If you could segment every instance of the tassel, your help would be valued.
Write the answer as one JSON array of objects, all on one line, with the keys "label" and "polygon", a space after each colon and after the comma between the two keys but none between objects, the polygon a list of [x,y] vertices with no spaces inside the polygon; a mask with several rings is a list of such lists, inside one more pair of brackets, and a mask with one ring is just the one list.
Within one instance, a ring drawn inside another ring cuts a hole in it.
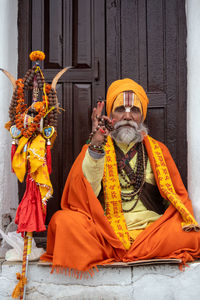
[{"label": "tassel", "polygon": [[17,278],[19,281],[12,293],[12,298],[18,298],[23,299],[24,289],[24,287],[27,283],[27,278],[25,277],[27,265],[26,266],[27,260],[26,262],[27,256],[28,238],[27,234],[23,233],[25,234],[24,239],[23,259],[22,264],[22,273],[16,273]]},{"label": "tassel", "polygon": [[46,154],[46,161],[48,169],[49,174],[51,174],[52,170],[52,166],[51,151],[51,144],[50,140],[47,141]]},{"label": "tassel", "polygon": [[18,298],[22,296],[23,295],[24,287],[24,286],[27,282],[27,278],[21,274],[20,273],[16,273],[17,279],[18,281],[19,279],[19,281],[14,290],[13,289],[12,298]]},{"label": "tassel", "polygon": [[12,163],[15,152],[16,152],[17,146],[14,140],[12,141],[11,152],[11,168],[13,173],[14,173],[14,169],[12,167]]}]

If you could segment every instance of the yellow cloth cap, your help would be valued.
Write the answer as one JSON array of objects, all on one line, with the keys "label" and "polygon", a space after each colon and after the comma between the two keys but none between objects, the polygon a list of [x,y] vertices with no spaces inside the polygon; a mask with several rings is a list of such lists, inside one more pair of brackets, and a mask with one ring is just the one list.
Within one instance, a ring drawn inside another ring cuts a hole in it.
[{"label": "yellow cloth cap", "polygon": [[121,79],[113,82],[108,89],[107,93],[106,102],[106,110],[109,117],[112,110],[113,104],[117,96],[121,93],[125,91],[133,91],[138,97],[142,104],[143,112],[143,117],[145,120],[147,111],[147,106],[149,102],[148,98],[142,86],[138,84],[134,81],[128,78],[124,78],[126,79]]}]

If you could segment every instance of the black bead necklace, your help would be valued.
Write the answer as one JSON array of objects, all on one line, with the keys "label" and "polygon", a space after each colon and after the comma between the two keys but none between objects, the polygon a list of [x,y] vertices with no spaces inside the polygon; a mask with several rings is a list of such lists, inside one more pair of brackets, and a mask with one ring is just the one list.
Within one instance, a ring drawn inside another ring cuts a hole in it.
[{"label": "black bead necklace", "polygon": [[126,189],[132,186],[132,190],[129,194],[129,192],[125,193],[121,192],[121,196],[122,202],[128,202],[132,201],[137,195],[137,199],[133,206],[129,209],[123,209],[124,212],[129,212],[133,210],[136,206],[138,202],[145,182],[146,176],[145,172],[147,160],[147,155],[146,155],[143,143],[136,143],[135,147],[137,151],[137,160],[134,168],[131,172],[127,173],[126,172],[117,159],[118,165],[118,171],[121,177],[122,177],[126,184],[124,184],[124,185],[120,183],[121,189]]}]

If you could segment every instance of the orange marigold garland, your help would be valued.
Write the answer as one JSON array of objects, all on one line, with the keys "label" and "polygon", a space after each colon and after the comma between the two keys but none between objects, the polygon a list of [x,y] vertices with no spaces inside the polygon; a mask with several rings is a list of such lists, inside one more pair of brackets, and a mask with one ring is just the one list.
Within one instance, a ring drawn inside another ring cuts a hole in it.
[{"label": "orange marigold garland", "polygon": [[[50,174],[51,172],[51,154],[50,150],[57,135],[56,130],[57,124],[58,105],[56,91],[56,84],[59,78],[68,68],[65,68],[57,74],[52,82],[54,84],[46,84],[44,76],[38,61],[45,60],[45,54],[41,51],[32,51],[29,58],[35,63],[32,68],[27,71],[24,77],[16,80],[9,110],[10,121],[6,123],[6,127],[10,132],[13,139],[11,150],[11,163],[15,157],[15,153],[20,146],[21,138],[25,142],[24,138],[27,139],[27,145],[24,144],[24,153],[31,142],[40,134],[46,140],[45,145],[46,143],[45,161]],[[29,107],[25,102],[25,91],[32,91],[32,103]]]},{"label": "orange marigold garland", "polygon": [[[36,137],[38,134],[42,134],[46,141],[46,162],[49,170],[51,173],[51,155],[50,150],[52,143],[55,139],[56,135],[58,107],[55,89],[52,89],[51,84],[46,84],[44,76],[39,64],[37,60],[42,60],[45,58],[45,54],[41,51],[33,51],[30,55],[31,61],[36,61],[32,68],[27,71],[24,78],[20,78],[15,82],[16,86],[12,97],[9,112],[10,121],[6,125],[6,127],[10,132],[13,139],[11,150],[11,161],[12,163],[21,135],[28,139]],[[32,90],[32,105],[28,107],[25,101],[25,90]]]},{"label": "orange marigold garland", "polygon": [[28,128],[24,128],[24,119],[25,115],[27,112],[27,106],[24,102],[24,80],[19,78],[16,82],[17,86],[17,105],[16,109],[15,122],[18,129],[21,130],[23,136],[27,137],[27,138],[31,137],[38,127],[38,125],[42,117],[45,115],[46,111],[45,106],[43,102],[37,102],[33,105],[36,112],[38,113],[33,119],[30,126]]}]

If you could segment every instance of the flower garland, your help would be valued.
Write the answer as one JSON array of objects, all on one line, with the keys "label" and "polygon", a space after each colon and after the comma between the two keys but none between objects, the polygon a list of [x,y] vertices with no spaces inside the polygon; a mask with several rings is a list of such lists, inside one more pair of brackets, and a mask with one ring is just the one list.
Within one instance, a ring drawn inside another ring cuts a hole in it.
[{"label": "flower garland", "polygon": [[[46,113],[44,102],[37,102],[33,104],[35,109],[38,113],[33,119],[31,124],[28,128],[24,128],[24,116],[28,110],[27,106],[24,102],[24,80],[19,78],[16,82],[17,86],[17,103],[15,119],[16,127],[20,130],[21,130],[23,136],[27,138],[31,137],[38,127],[38,125],[41,119]],[[49,86],[48,85],[47,90],[49,90]]]}]

